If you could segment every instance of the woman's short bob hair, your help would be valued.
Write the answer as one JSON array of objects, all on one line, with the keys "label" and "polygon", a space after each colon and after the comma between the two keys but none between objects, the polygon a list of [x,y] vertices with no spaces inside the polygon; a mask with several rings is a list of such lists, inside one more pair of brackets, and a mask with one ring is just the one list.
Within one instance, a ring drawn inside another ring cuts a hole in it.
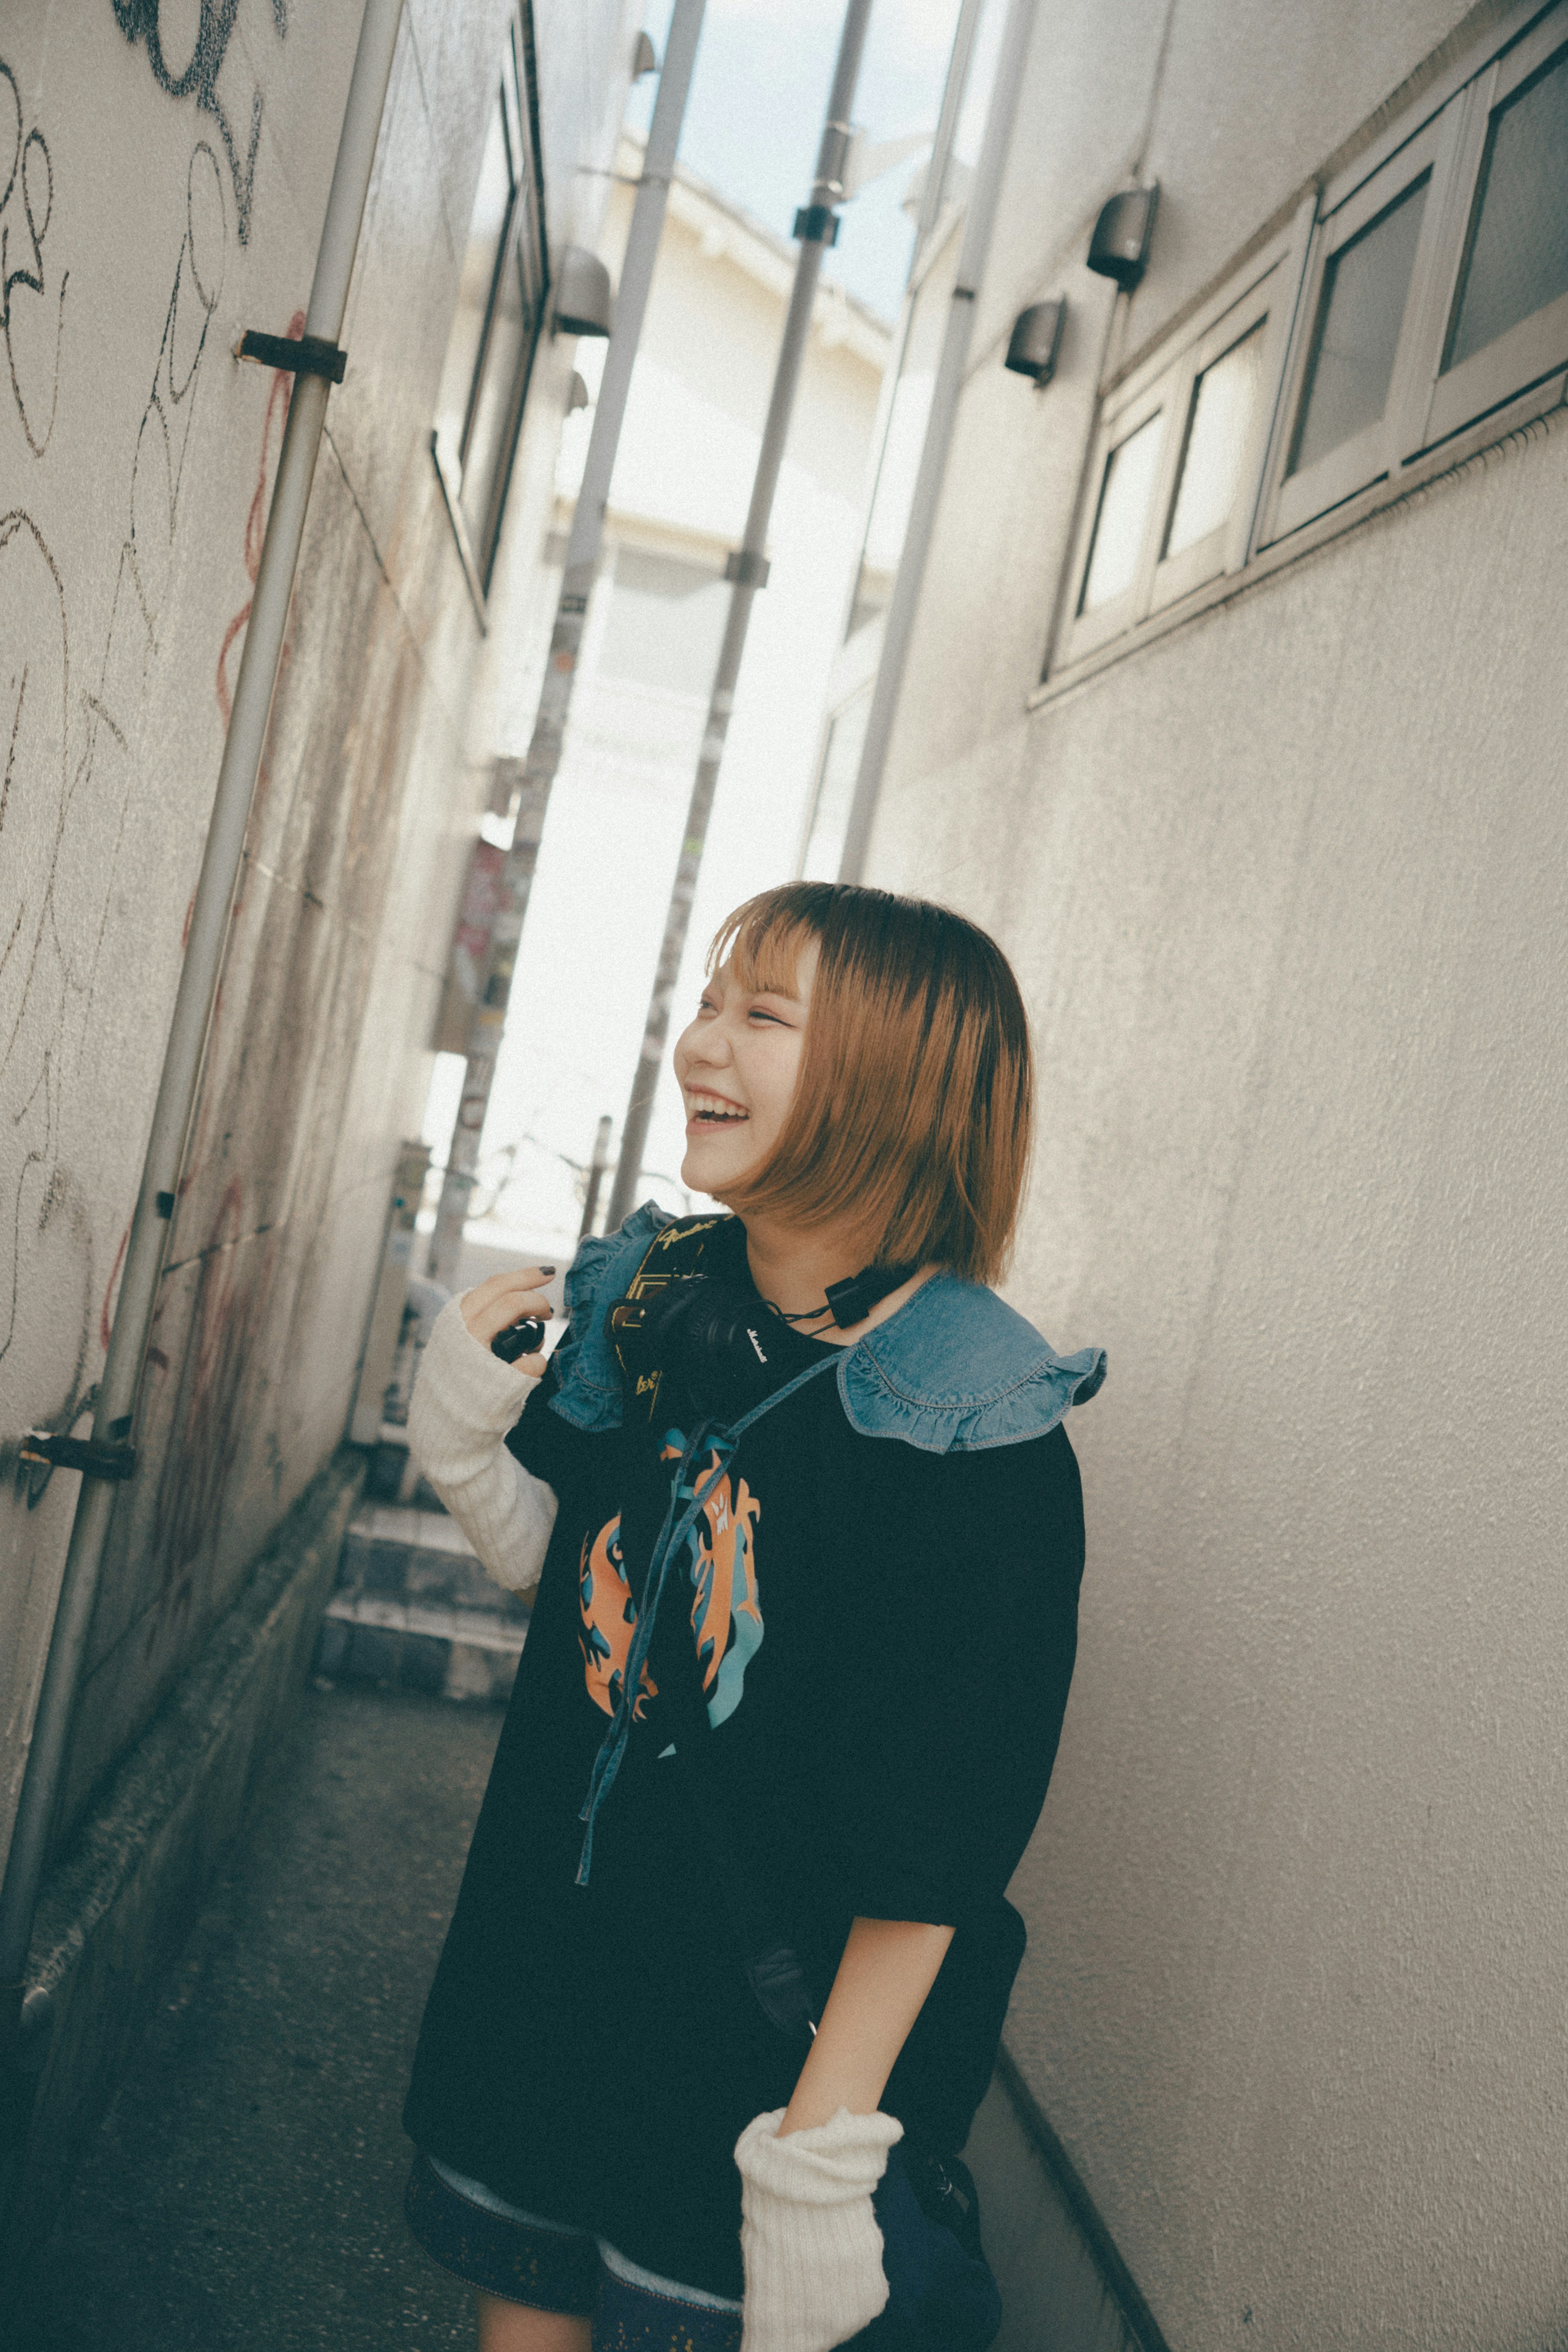
[{"label": "woman's short bob hair", "polygon": [[727,957],[742,989],[792,991],[799,949],[810,939],[820,946],[800,1070],[785,1127],[764,1165],[727,1196],[736,1213],[780,1217],[808,1227],[848,1216],[865,1231],[868,1257],[886,1265],[936,1264],[975,1281],[995,1281],[1008,1260],[1027,1173],[1032,1118],[1032,1062],[1027,1019],[1015,976],[998,946],[977,926],[938,904],[852,885],[798,881],[751,898],[723,924],[708,953],[710,973]]}]

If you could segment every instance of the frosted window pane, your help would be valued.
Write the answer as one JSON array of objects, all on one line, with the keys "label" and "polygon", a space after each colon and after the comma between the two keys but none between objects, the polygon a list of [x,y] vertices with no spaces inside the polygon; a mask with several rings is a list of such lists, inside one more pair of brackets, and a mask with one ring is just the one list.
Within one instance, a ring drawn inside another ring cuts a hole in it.
[{"label": "frosted window pane", "polygon": [[1428,186],[1425,176],[1332,258],[1327,268],[1290,473],[1301,472],[1381,418],[1385,407]]},{"label": "frosted window pane", "polygon": [[1135,579],[1155,488],[1159,456],[1161,412],[1157,412],[1109,454],[1101,492],[1092,543],[1079,609],[1082,614],[1097,610],[1126,592]]},{"label": "frosted window pane", "polygon": [[1234,509],[1260,391],[1264,322],[1260,320],[1244,338],[1200,374],[1195,385],[1186,441],[1165,553],[1175,556],[1225,524]]},{"label": "frosted window pane", "polygon": [[1539,79],[1527,85],[1493,115],[1477,194],[1472,243],[1461,286],[1445,373],[1568,290],[1568,52],[1563,52]]}]

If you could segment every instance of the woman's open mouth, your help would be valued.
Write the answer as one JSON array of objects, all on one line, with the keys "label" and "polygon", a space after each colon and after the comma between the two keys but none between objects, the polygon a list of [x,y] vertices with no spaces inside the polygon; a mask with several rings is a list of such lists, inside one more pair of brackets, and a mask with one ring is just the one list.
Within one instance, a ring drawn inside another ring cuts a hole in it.
[{"label": "woman's open mouth", "polygon": [[687,1090],[687,1127],[689,1132],[707,1132],[747,1122],[749,1115],[742,1107],[717,1096],[695,1090]]}]

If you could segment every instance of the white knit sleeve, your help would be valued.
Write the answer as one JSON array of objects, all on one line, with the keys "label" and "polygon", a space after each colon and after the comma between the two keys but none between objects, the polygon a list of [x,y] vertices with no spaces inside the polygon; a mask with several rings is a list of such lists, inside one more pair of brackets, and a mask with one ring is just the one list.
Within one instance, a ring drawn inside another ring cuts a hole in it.
[{"label": "white knit sleeve", "polygon": [[497,1358],[469,1332],[461,1314],[461,1297],[454,1297],[437,1318],[424,1349],[410,1407],[407,1431],[412,1451],[491,1578],[509,1590],[528,1591],[538,1580],[556,1514],[557,1497],[549,1486],[528,1472],[504,1444],[506,1435],[517,1420],[538,1380]]},{"label": "white knit sleeve", "polygon": [[901,2123],[880,2113],[861,2116],[841,2106],[828,2124],[778,2137],[785,2109],[761,2114],[742,2133],[734,2153],[742,2179],[742,2244],[745,2294],[741,2352],[827,2352],[856,2336],[883,2309],[889,2292],[883,2263],[883,2239],[871,2200],[892,2147],[904,2136]]}]

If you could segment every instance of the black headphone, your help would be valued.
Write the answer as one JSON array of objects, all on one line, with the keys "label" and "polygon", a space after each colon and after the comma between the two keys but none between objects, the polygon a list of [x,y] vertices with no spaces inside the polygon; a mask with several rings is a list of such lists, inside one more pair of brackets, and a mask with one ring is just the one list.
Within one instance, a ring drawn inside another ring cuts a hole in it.
[{"label": "black headphone", "polygon": [[[609,1308],[607,1328],[632,1396],[657,1391],[642,1386],[653,1371],[672,1381],[680,1397],[703,1418],[733,1422],[761,1402],[803,1365],[793,1322],[805,1318],[786,1317],[736,1283],[698,1275],[675,1279],[643,1297],[619,1300]],[[827,1308],[839,1328],[849,1328],[909,1276],[913,1267],[872,1266],[826,1289]]]}]

